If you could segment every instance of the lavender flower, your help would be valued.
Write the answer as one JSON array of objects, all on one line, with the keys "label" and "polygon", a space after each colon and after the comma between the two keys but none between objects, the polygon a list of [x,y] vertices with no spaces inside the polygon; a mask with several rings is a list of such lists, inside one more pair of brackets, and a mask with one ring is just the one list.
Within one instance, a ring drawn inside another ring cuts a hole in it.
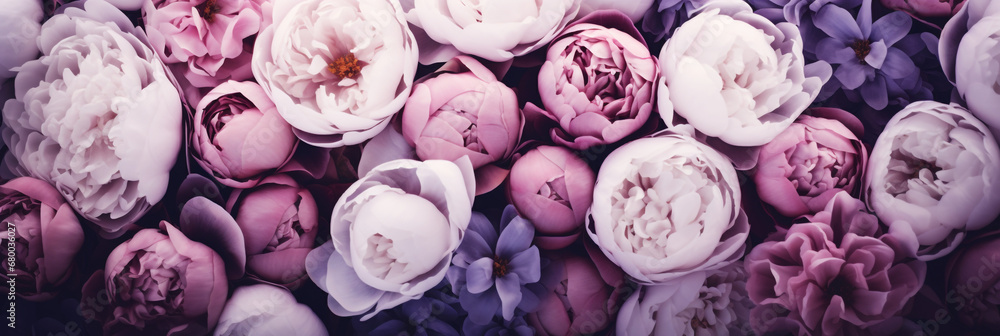
[{"label": "lavender flower", "polygon": [[907,54],[895,45],[909,32],[912,22],[911,17],[903,12],[896,11],[884,16],[872,23],[871,0],[865,0],[856,19],[848,10],[834,5],[823,6],[814,17],[813,24],[828,36],[820,41],[816,46],[816,54],[818,58],[835,66],[834,75],[826,85],[827,92],[840,88],[846,92],[857,90],[861,99],[869,106],[877,110],[883,109],[888,105],[890,88],[901,86],[898,82],[914,82],[919,80],[919,71]]},{"label": "lavender flower", "polygon": [[499,310],[504,320],[511,321],[517,308],[523,311],[532,311],[539,301],[538,297],[524,285],[537,283],[540,279],[541,268],[538,247],[530,245],[534,236],[534,229],[531,223],[518,216],[514,207],[508,205],[502,215],[499,238],[494,227],[484,215],[474,212],[466,235],[458,249],[452,265],[446,276],[452,286],[454,293],[459,295],[461,305],[469,314],[469,319],[476,324],[487,325]]}]

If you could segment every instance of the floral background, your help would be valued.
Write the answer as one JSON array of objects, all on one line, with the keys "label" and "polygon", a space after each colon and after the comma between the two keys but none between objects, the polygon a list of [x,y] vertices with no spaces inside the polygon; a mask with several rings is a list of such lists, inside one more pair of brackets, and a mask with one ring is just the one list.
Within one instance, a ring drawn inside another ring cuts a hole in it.
[{"label": "floral background", "polygon": [[5,0],[0,9],[0,155],[0,217],[7,228],[3,279],[12,295],[3,334],[60,335],[753,335],[990,335],[1000,328],[1000,223],[1000,2],[988,0],[448,0]]}]

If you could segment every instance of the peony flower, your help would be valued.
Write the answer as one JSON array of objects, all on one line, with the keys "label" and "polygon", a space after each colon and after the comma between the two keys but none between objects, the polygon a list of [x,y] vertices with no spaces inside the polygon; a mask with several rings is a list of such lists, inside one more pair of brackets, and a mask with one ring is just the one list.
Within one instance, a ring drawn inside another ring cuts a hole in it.
[{"label": "peony flower", "polygon": [[1000,326],[1000,247],[998,237],[998,231],[991,231],[980,235],[953,253],[949,259],[945,273],[945,288],[947,292],[946,299],[960,323],[971,331],[976,331],[982,334],[989,334],[995,332]]},{"label": "peony flower", "polygon": [[0,54],[0,81],[15,77],[16,73],[13,69],[20,66],[26,62],[37,58],[39,52],[36,41],[40,34],[40,28],[43,17],[43,8],[40,0],[11,0],[4,3],[4,10],[0,12],[0,39],[4,52]]},{"label": "peony flower", "polygon": [[116,8],[101,0],[87,0],[64,5],[61,13],[45,22],[39,41],[43,57],[23,64],[16,80],[16,99],[7,101],[3,109],[3,138],[26,174],[52,184],[78,213],[98,226],[102,234],[113,236],[123,233],[121,228],[135,221],[162,199],[167,189],[169,174],[181,145],[181,102],[179,93],[158,57],[146,44],[142,30],[132,26],[127,17]]},{"label": "peony flower", "polygon": [[863,127],[857,118],[843,110],[830,108],[816,108],[811,110],[814,116],[803,115],[772,141],[761,147],[757,167],[753,176],[760,199],[771,205],[784,216],[795,217],[820,211],[834,195],[841,191],[846,191],[854,195],[859,195],[868,152],[859,139],[863,132]]},{"label": "peony flower", "polygon": [[896,262],[897,256],[893,248],[876,238],[848,232],[838,237],[829,225],[821,223],[793,224],[782,239],[766,242],[756,246],[746,258],[745,265],[749,276],[746,287],[751,300],[757,305],[751,312],[751,324],[754,331],[760,334],[782,330],[798,335],[817,334],[860,334],[864,332],[880,334],[879,330],[897,316],[922,286],[927,266],[921,261]]},{"label": "peony flower", "polygon": [[[107,0],[107,2],[123,11],[132,11],[139,10],[147,0]],[[56,1],[80,1],[78,0],[53,0]],[[164,1],[160,0],[158,1]]]},{"label": "peony flower", "polygon": [[536,234],[535,243],[542,249],[561,249],[574,242],[581,232],[587,209],[591,206],[596,176],[586,162],[565,147],[549,146],[539,146],[529,151],[516,160],[511,170],[507,191],[513,205],[521,216],[534,224]]},{"label": "peony flower", "polygon": [[961,8],[965,0],[881,0],[882,4],[889,9],[903,11],[917,19],[930,19],[939,18],[948,19],[957,13]]},{"label": "peony flower", "polygon": [[660,73],[655,58],[649,54],[649,49],[631,21],[623,13],[611,11],[597,11],[579,20],[562,32],[549,47],[546,62],[541,66],[538,78],[538,88],[544,110],[529,102],[524,109],[527,119],[550,120],[556,122],[559,126],[548,130],[553,142],[575,149],[585,149],[595,145],[610,144],[621,140],[646,126],[654,107],[653,103],[656,93],[654,82]]},{"label": "peony flower", "polygon": [[223,309],[217,326],[213,334],[217,336],[258,335],[277,335],[284,334],[293,329],[296,335],[311,336],[329,335],[326,328],[322,322],[308,306],[298,303],[292,293],[282,288],[264,284],[238,287]]},{"label": "peony flower", "polygon": [[736,262],[717,270],[694,272],[660,285],[642,286],[624,302],[618,315],[616,328],[619,335],[749,335],[749,312],[752,305],[747,295],[746,286],[746,273],[741,262]]},{"label": "peony flower", "polygon": [[478,193],[485,193],[500,184],[506,176],[506,171],[490,164],[510,157],[519,142],[523,121],[515,92],[497,80],[497,76],[473,58],[466,56],[458,56],[447,63],[433,73],[423,78],[415,85],[402,113],[402,133],[409,145],[414,148],[418,157],[423,160],[433,159],[454,160],[467,155],[476,169]]},{"label": "peony flower", "polygon": [[260,30],[262,22],[262,4],[271,0],[145,0],[142,6],[145,28],[151,45],[178,76],[183,76],[192,86],[202,88],[211,88],[229,80],[240,81],[249,79],[253,76],[250,69],[253,45],[253,37]]},{"label": "peony flower", "polygon": [[987,128],[964,109],[955,105],[947,105],[931,101],[912,103],[894,116],[888,123],[876,142],[869,161],[863,189],[863,197],[869,206],[890,229],[908,231],[915,235],[920,247],[917,253],[924,260],[935,259],[952,251],[968,231],[981,229],[1000,215],[1000,194],[996,193],[1000,178],[1000,149]]},{"label": "peony flower", "polygon": [[534,234],[533,224],[518,216],[513,206],[508,205],[503,211],[499,233],[485,216],[479,213],[473,213],[466,236],[457,250],[453,262],[446,275],[454,293],[459,296],[461,305],[469,314],[469,320],[480,325],[486,325],[496,315],[501,315],[505,321],[511,321],[515,315],[515,309],[525,312],[533,311],[538,303],[538,298],[526,286],[540,281],[541,271],[539,252],[537,247],[530,245]]},{"label": "peony flower", "polygon": [[615,10],[621,12],[627,16],[634,22],[641,20],[646,12],[653,4],[653,0],[618,1],[608,0],[580,0],[580,10],[577,16],[583,17],[593,12],[601,10]]},{"label": "peony flower", "polygon": [[405,302],[421,297],[423,293],[440,283],[451,264],[452,255],[462,241],[471,216],[471,207],[475,187],[470,161],[461,158],[457,164],[448,161],[430,160],[422,162],[410,160],[395,160],[377,166],[346,190],[333,209],[331,228],[332,241],[325,243],[308,254],[306,261],[306,269],[311,279],[323,290],[330,294],[328,305],[332,312],[341,316],[353,316],[365,314],[361,320],[367,320],[380,311],[393,308]]},{"label": "peony flower", "polygon": [[569,22],[575,18],[580,7],[580,0],[519,1],[472,1],[446,2],[427,0],[409,0],[402,1],[406,15],[420,42],[420,63],[427,64],[443,62],[461,54],[476,56],[495,62],[506,61],[542,48],[558,34]]},{"label": "peony flower", "polygon": [[663,75],[659,82],[658,104],[660,115],[668,126],[687,123],[708,137],[717,138],[729,145],[747,147],[764,145],[772,140],[795,120],[815,98],[829,74],[829,67],[824,62],[804,66],[801,37],[795,26],[787,23],[774,24],[763,17],[748,11],[741,11],[728,15],[714,9],[701,13],[679,27],[661,50],[659,60]]},{"label": "peony flower", "polygon": [[373,137],[385,128],[390,118],[402,108],[410,92],[417,65],[417,45],[397,1],[386,0],[368,1],[351,0],[310,0],[306,1],[274,1],[273,16],[263,18],[274,23],[262,29],[255,43],[252,70],[256,79],[276,104],[279,113],[294,129],[297,136],[309,144],[324,147],[336,147],[358,144]]},{"label": "peony flower", "polygon": [[226,270],[221,256],[207,246],[191,240],[171,224],[164,221],[160,223],[160,231],[153,229],[145,229],[138,232],[129,240],[118,246],[109,256],[104,270],[94,274],[84,287],[84,297],[90,297],[102,285],[108,293],[104,299],[110,301],[109,313],[113,316],[104,323],[104,333],[111,335],[198,333],[207,333],[215,327],[225,304],[227,293]]},{"label": "peony flower", "polygon": [[995,136],[1000,136],[1000,114],[996,113],[996,107],[1000,102],[1000,90],[994,87],[1000,85],[1000,71],[994,70],[1000,67],[1000,52],[996,47],[1000,42],[1000,2],[985,0],[966,0],[959,11],[947,23],[942,30],[938,52],[941,64],[948,79],[954,84],[958,94],[967,104],[969,111],[992,129]]},{"label": "peony flower", "polygon": [[687,136],[668,133],[655,137],[635,140],[612,152],[601,166],[594,191],[594,200],[586,228],[590,236],[607,256],[640,284],[662,283],[695,271],[716,269],[741,258],[749,231],[747,217],[740,208],[741,194],[735,170],[729,161],[709,147]]},{"label": "peony flower", "polygon": [[543,269],[541,282],[545,287],[545,292],[540,298],[539,311],[526,315],[526,320],[535,330],[538,335],[550,336],[573,335],[587,335],[598,334],[612,324],[618,309],[621,293],[627,289],[623,272],[591,244],[585,244],[588,257],[559,252],[543,256],[550,261]]},{"label": "peony flower", "polygon": [[[71,276],[75,267],[74,259],[82,247],[84,239],[84,232],[73,210],[56,190],[46,182],[28,177],[21,177],[0,185],[0,222],[8,226],[4,238],[6,251],[11,252],[9,244],[14,243],[14,255],[9,255],[0,276],[5,282],[12,279],[16,281],[16,292],[18,296],[33,301],[43,301],[53,298],[62,286]],[[10,263],[10,257],[14,257],[14,262]]]},{"label": "peony flower", "polygon": [[316,202],[309,191],[301,186],[287,175],[274,175],[264,179],[257,187],[236,190],[231,194],[227,203],[227,210],[232,213],[246,241],[247,268],[250,274],[266,281],[294,289],[307,279],[305,261],[307,254],[312,250],[318,231],[318,214]]},{"label": "peony flower", "polygon": [[290,126],[279,115],[274,105],[258,84],[251,82],[225,82],[208,93],[197,106],[194,117],[196,121],[191,136],[192,156],[199,165],[211,174],[222,184],[236,188],[246,188],[254,186],[262,179],[282,166],[290,160],[298,142]]},{"label": "peony flower", "polygon": [[352,319],[354,330],[359,334],[377,336],[419,335],[440,336],[460,336],[458,329],[466,314],[460,307],[459,299],[452,294],[450,289],[446,289],[447,280],[437,287],[428,291],[419,299],[408,301],[393,309],[383,311],[366,321],[362,322],[357,319]]}]

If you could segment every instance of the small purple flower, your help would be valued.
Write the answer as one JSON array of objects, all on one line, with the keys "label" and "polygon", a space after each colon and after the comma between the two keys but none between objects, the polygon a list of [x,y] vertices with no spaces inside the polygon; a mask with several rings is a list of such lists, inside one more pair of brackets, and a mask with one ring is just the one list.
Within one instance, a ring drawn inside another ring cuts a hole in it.
[{"label": "small purple flower", "polygon": [[815,53],[820,60],[826,61],[835,67],[833,78],[827,84],[826,90],[835,90],[841,87],[845,92],[857,90],[862,100],[871,107],[877,110],[885,109],[889,102],[889,92],[892,86],[897,86],[901,82],[914,82],[919,80],[919,71],[911,59],[895,44],[906,36],[912,24],[912,18],[904,12],[894,11],[872,22],[871,0],[865,0],[856,19],[848,10],[834,5],[823,6],[814,16],[813,24],[828,36],[817,43]]},{"label": "small purple flower", "polygon": [[523,311],[530,311],[538,304],[539,298],[525,285],[537,283],[540,279],[541,268],[538,247],[530,245],[535,234],[532,223],[518,216],[514,207],[508,205],[502,215],[499,237],[494,227],[484,215],[474,212],[466,235],[458,249],[452,265],[446,276],[452,287],[454,293],[459,295],[461,305],[469,314],[469,319],[476,324],[487,325],[499,311],[505,321],[512,321],[516,307]]},{"label": "small purple flower", "polygon": [[399,335],[456,336],[460,335],[459,331],[455,329],[459,324],[466,313],[461,309],[458,298],[454,296],[447,287],[448,282],[444,281],[435,288],[427,292],[419,299],[408,301],[391,310],[383,311],[366,321],[361,321],[357,317],[352,320],[355,331],[360,335],[387,336]]}]

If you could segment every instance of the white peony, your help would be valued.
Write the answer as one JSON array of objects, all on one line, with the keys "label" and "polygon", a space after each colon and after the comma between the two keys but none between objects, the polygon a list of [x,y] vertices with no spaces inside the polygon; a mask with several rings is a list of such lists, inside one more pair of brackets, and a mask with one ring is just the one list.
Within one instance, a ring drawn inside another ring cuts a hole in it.
[{"label": "white peony", "polygon": [[406,17],[413,26],[421,44],[420,62],[424,64],[443,62],[461,54],[472,55],[496,62],[506,61],[542,48],[558,34],[576,17],[580,7],[580,0],[455,0],[449,1],[427,0],[403,0],[403,7],[407,12]]},{"label": "white peony", "polygon": [[587,228],[589,235],[609,258],[639,283],[647,284],[660,283],[695,271],[719,268],[741,257],[749,231],[748,219],[740,207],[740,187],[735,170],[730,162],[715,150],[685,135],[667,133],[654,137],[635,140],[617,149],[608,156],[599,171]]},{"label": "white peony", "polygon": [[141,30],[132,26],[125,14],[102,0],[88,0],[67,5],[64,12],[53,17],[44,24],[38,42],[43,54],[40,59],[25,63],[16,77],[15,99],[8,100],[3,108],[3,138],[25,174],[50,182],[82,216],[98,225],[104,234],[117,235],[122,227],[138,219],[165,195],[169,174],[181,145],[181,100],[177,89],[158,57],[149,47]]},{"label": "white peony", "polygon": [[253,75],[275,103],[281,116],[293,126],[298,137],[309,144],[324,147],[336,147],[358,144],[375,136],[388,124],[390,118],[401,109],[409,95],[416,71],[418,52],[416,42],[396,0],[307,0],[303,1],[275,1],[272,16],[264,20],[274,22],[262,30],[256,41],[252,62]]},{"label": "white peony", "polygon": [[317,315],[307,306],[297,302],[292,293],[285,289],[266,284],[257,284],[237,288],[226,303],[214,332],[214,336],[241,336],[288,335],[290,330],[294,330],[295,335],[310,336],[320,336],[329,335],[324,325]]},{"label": "white peony", "polygon": [[833,71],[828,64],[820,62],[805,67],[802,51],[803,44],[797,27],[787,23],[772,24],[768,19],[747,10],[730,10],[711,9],[697,15],[677,28],[660,52],[659,57],[662,73],[658,95],[659,112],[667,125],[689,124],[706,136],[716,138],[730,145],[747,147],[765,145],[791,124],[812,102]]},{"label": "white peony", "polygon": [[923,101],[910,104],[891,119],[877,140],[868,163],[862,195],[870,207],[883,222],[889,225],[890,231],[909,236],[914,235],[920,246],[916,252],[919,259],[926,260],[938,258],[952,251],[963,238],[966,231],[982,229],[1000,215],[1000,148],[987,127],[963,108],[931,101]]},{"label": "white peony", "polygon": [[961,8],[943,28],[938,46],[941,64],[946,76],[955,86],[957,95],[965,100],[971,113],[980,119],[993,130],[995,136],[1000,136],[1000,112],[996,109],[1000,101],[1000,1],[984,0],[966,0]]},{"label": "white peony", "polygon": [[311,279],[322,289],[330,294],[328,305],[332,312],[341,316],[352,316],[365,314],[362,319],[366,320],[382,310],[390,309],[410,300],[420,298],[424,292],[439,284],[451,264],[452,255],[459,245],[469,224],[475,183],[471,162],[464,156],[456,163],[439,160],[418,161],[403,159],[386,162],[375,167],[345,191],[334,207],[331,224],[332,240],[311,251],[306,260],[306,269]]}]

